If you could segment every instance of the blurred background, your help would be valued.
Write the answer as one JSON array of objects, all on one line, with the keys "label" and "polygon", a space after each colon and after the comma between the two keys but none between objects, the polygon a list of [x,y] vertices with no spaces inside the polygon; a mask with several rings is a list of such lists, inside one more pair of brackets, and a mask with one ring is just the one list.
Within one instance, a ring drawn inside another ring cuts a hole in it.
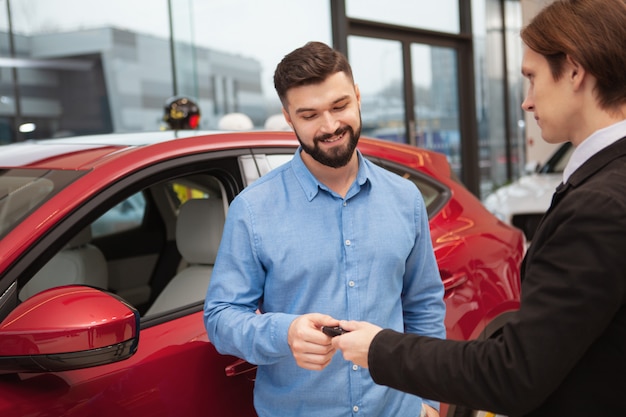
[{"label": "blurred background", "polygon": [[460,180],[479,197],[521,176],[524,164],[543,142],[521,110],[525,84],[520,73],[522,46],[518,36],[524,21],[547,2],[540,0],[388,0],[384,2],[369,0],[0,0],[0,145],[25,140],[101,133],[163,130],[163,109],[166,99],[182,94],[197,102],[202,112],[200,130],[218,129],[219,120],[228,113],[243,113],[251,119],[255,129],[264,129],[266,121],[281,112],[272,79],[275,67],[285,54],[311,40],[324,41],[347,54],[362,94],[363,134],[431,149],[446,154]]}]

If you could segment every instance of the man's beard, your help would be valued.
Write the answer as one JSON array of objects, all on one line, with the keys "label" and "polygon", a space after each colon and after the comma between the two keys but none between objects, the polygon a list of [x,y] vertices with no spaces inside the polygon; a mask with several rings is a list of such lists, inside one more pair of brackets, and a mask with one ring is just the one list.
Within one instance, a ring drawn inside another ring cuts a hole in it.
[{"label": "man's beard", "polygon": [[[303,150],[318,162],[329,167],[338,168],[346,166],[351,159],[357,146],[361,132],[360,125],[356,133],[351,126],[343,126],[339,128],[332,134],[327,134],[314,137],[313,142],[313,146],[309,146],[303,143],[298,134],[294,129],[297,138]],[[333,148],[328,152],[323,151],[319,146],[319,142],[336,136],[340,136],[347,132],[349,135],[349,140],[346,146]]]}]

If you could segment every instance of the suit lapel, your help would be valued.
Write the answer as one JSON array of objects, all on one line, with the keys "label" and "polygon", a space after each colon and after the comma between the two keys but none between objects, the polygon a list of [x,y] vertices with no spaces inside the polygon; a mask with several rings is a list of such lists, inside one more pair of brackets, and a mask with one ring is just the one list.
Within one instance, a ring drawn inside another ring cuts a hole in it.
[{"label": "suit lapel", "polygon": [[559,184],[554,193],[550,207],[546,213],[546,215],[559,203],[570,188],[575,188],[615,159],[619,158],[626,154],[626,137],[621,139],[592,156],[577,169],[570,177],[566,183]]}]

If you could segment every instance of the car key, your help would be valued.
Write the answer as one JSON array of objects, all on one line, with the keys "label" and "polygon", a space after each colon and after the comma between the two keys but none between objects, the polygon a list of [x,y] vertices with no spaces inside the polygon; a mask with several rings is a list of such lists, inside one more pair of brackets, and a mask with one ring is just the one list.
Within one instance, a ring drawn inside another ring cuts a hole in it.
[{"label": "car key", "polygon": [[322,326],[321,330],[327,335],[331,337],[333,337],[341,335],[348,332],[348,331],[338,326],[332,327],[326,326]]}]

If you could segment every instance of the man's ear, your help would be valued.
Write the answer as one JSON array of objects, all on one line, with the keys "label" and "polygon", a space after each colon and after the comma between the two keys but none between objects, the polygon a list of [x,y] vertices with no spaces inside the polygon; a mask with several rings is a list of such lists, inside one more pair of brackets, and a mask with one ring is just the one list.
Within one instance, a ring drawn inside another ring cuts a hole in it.
[{"label": "man's ear", "polygon": [[571,81],[575,89],[580,88],[585,78],[586,72],[585,68],[580,65],[581,64],[569,55],[567,55],[566,60],[566,70],[565,74],[567,78]]},{"label": "man's ear", "polygon": [[286,111],[285,107],[281,107],[282,112],[286,121],[290,126],[293,130],[293,124],[290,117],[288,112]]}]

